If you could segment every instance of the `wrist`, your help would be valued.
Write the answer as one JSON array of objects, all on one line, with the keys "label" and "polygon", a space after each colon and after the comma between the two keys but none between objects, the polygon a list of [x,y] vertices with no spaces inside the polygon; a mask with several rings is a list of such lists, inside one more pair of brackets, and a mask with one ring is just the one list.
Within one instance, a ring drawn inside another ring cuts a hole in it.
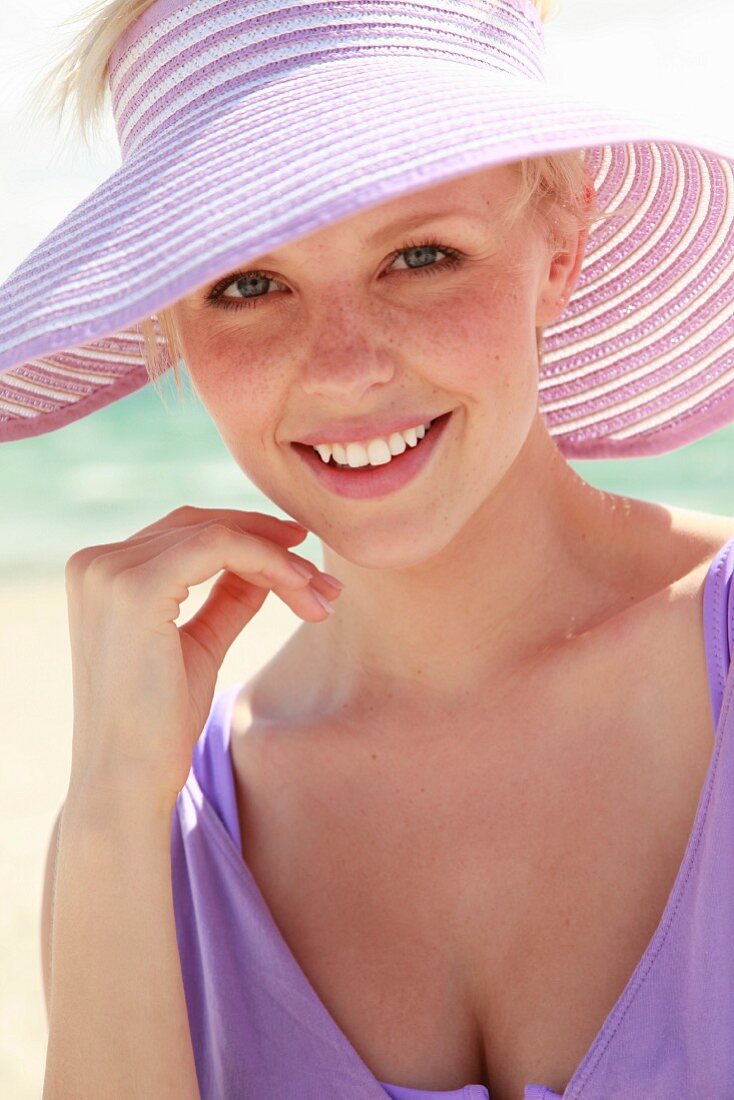
[{"label": "wrist", "polygon": [[64,805],[64,821],[83,820],[86,827],[104,827],[120,820],[145,822],[170,821],[177,800],[169,794],[148,790],[142,784],[121,781],[119,776],[87,775],[71,776]]}]

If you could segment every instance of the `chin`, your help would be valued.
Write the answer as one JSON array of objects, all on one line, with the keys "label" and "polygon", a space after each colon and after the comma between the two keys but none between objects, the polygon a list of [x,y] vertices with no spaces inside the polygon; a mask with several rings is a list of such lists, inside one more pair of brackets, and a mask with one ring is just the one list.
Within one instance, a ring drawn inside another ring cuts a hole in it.
[{"label": "chin", "polygon": [[[354,524],[342,530],[332,526],[330,530],[322,532],[312,527],[317,536],[330,551],[341,559],[361,568],[397,571],[415,569],[428,565],[441,554],[450,543],[457,532],[436,530],[434,508],[429,516],[410,521],[403,515],[392,522],[384,516],[373,516],[371,520],[365,519],[363,526]],[[422,529],[422,537],[416,534]]]}]

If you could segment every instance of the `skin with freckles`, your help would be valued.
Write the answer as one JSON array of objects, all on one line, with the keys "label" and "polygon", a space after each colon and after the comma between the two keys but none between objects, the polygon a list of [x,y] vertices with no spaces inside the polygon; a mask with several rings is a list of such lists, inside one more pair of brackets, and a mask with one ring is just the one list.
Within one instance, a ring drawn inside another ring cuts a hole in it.
[{"label": "skin with freckles", "polygon": [[[541,651],[621,599],[639,565],[641,528],[650,523],[648,505],[598,491],[577,475],[558,451],[539,413],[536,329],[559,318],[577,282],[587,238],[567,216],[551,242],[539,222],[525,215],[507,230],[502,219],[516,186],[513,166],[501,166],[444,183],[354,215],[268,256],[266,277],[250,276],[248,295],[259,299],[251,308],[233,274],[222,280],[232,309],[207,301],[208,286],[178,303],[176,311],[192,383],[240,468],[271,500],[324,541],[324,568],[347,584],[336,615],[327,623],[303,624],[297,699],[309,698],[322,711],[370,703],[399,683],[401,702],[413,713],[452,705],[512,675]],[[439,414],[454,410],[435,462],[405,487],[377,500],[351,500],[333,494],[315,480],[289,443],[325,422],[386,412]],[[395,220],[459,207],[464,213],[401,233],[397,230],[371,246],[367,240]],[[447,269],[445,252],[397,252],[432,238],[463,256],[459,266]],[[435,270],[416,275],[418,264]]]},{"label": "skin with freckles", "polygon": [[[231,748],[244,857],[296,958],[326,1006],[379,1080],[436,1091],[485,1082],[494,1100],[521,1100],[525,1083],[536,1081],[562,1092],[653,934],[684,852],[713,738],[701,629],[702,583],[711,556],[734,531],[734,519],[688,512],[596,490],[563,459],[538,412],[537,331],[560,317],[578,279],[587,239],[572,220],[559,218],[552,240],[529,217],[504,230],[502,217],[516,182],[510,165],[450,181],[359,213],[257,261],[222,282],[236,309],[208,302],[208,286],[175,305],[191,382],[240,468],[282,510],[314,532],[324,544],[324,568],[346,584],[331,618],[304,624],[247,686],[234,717]],[[330,422],[396,413],[437,415],[454,410],[432,459],[410,483],[379,499],[350,499],[332,493],[315,478],[290,443]],[[390,222],[458,207],[464,214],[387,233]],[[429,240],[461,255],[452,268]]]}]

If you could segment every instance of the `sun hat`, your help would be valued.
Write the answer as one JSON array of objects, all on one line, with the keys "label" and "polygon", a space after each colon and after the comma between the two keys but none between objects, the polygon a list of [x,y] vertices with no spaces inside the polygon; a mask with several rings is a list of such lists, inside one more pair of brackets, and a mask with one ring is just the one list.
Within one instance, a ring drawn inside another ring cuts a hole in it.
[{"label": "sun hat", "polygon": [[628,457],[661,453],[682,446],[734,420],[734,143],[722,150],[722,139],[684,133],[674,120],[639,116],[583,94],[572,97],[546,80],[543,23],[531,0],[158,0],[133,22],[115,44],[108,70],[110,100],[122,156],[121,165],[72,211],[0,285],[0,442],[35,436],[76,421],[148,384],[140,322],[150,317],[166,368],[172,367],[156,312],[266,252],[371,206],[480,169],[552,153],[581,149],[602,210],[623,212],[591,228],[578,284],[563,314],[544,331],[538,405],[560,450],[570,458]]}]

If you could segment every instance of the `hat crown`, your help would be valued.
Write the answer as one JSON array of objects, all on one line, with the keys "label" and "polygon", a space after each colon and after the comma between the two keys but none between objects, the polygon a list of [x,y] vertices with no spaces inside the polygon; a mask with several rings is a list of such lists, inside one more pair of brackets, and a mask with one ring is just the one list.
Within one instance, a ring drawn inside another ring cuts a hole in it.
[{"label": "hat crown", "polygon": [[[310,0],[194,0],[158,0],[127,28],[114,47],[110,58],[109,79],[112,107],[123,159],[167,128],[199,111],[216,111],[264,85],[299,70],[353,58],[434,56],[437,62],[453,62],[486,68],[499,76],[545,80],[545,46],[542,21],[531,0],[444,0],[432,3],[421,0],[330,0],[316,4]],[[252,108],[268,102],[264,94]]]}]

